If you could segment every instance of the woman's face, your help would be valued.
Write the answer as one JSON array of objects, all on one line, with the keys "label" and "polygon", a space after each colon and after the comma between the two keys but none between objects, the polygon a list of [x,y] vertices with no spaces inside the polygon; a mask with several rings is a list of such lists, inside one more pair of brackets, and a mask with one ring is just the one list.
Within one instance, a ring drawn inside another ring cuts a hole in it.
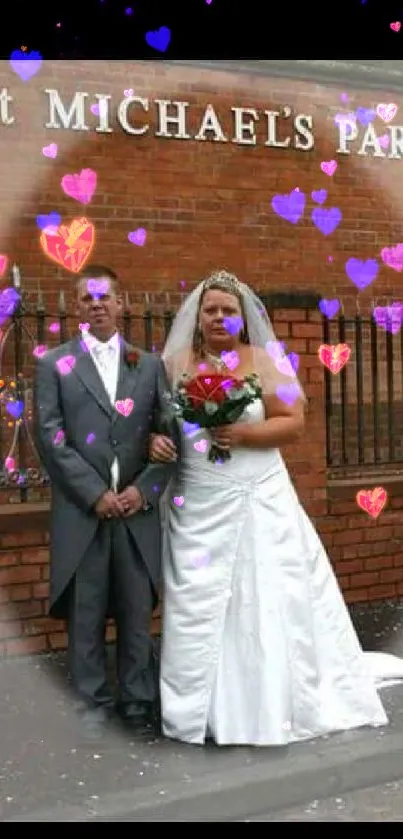
[{"label": "woman's face", "polygon": [[239,334],[244,326],[242,310],[239,299],[233,294],[216,289],[209,289],[205,294],[202,301],[199,316],[199,325],[205,343],[212,348],[223,350],[236,346],[239,342]]}]

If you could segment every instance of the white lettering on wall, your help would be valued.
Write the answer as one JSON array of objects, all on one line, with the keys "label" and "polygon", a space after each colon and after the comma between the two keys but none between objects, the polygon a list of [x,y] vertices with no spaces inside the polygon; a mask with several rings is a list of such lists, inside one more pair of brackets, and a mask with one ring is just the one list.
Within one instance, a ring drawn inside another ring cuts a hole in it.
[{"label": "white lettering on wall", "polygon": [[[277,119],[281,116],[280,112],[274,111],[264,111],[265,115],[267,116],[268,126],[268,139],[265,145],[270,147],[283,148],[289,148],[291,141],[291,136],[282,142],[277,139]],[[284,115],[288,117],[291,113],[291,109],[288,109],[289,113],[284,108]]]},{"label": "white lettering on wall", "polygon": [[208,139],[206,136],[206,132],[211,132],[215,135],[212,139],[216,142],[227,142],[228,140],[223,131],[213,106],[210,104],[206,107],[198,133],[194,136],[196,140],[204,141]]},{"label": "white lettering on wall", "polygon": [[126,133],[139,136],[146,134],[149,129],[149,125],[148,123],[139,127],[128,122],[128,110],[131,106],[140,105],[147,114],[149,111],[149,100],[138,97],[127,97],[120,102],[117,112],[117,118],[121,126]]},{"label": "white lettering on wall", "polygon": [[403,126],[393,126],[389,125],[388,127],[390,132],[391,144],[390,152],[388,156],[390,159],[403,159]]},{"label": "white lettering on wall", "polygon": [[13,103],[13,98],[8,93],[7,88],[3,88],[0,94],[0,120],[3,125],[12,125],[15,121],[15,117],[9,115],[9,104]]},{"label": "white lettering on wall", "polygon": [[308,151],[314,148],[313,119],[311,115],[299,114],[295,116],[294,123],[294,128],[297,133],[294,138],[294,146],[297,150]]},{"label": "white lettering on wall", "polygon": [[[243,145],[256,145],[255,123],[260,119],[255,109],[234,107],[230,110],[232,110],[235,116],[235,135],[233,141],[235,143]],[[246,122],[245,118],[246,116],[251,117]]]},{"label": "white lettering on wall", "polygon": [[367,156],[368,150],[369,149],[373,151],[373,157],[379,157],[384,158],[385,154],[382,150],[382,148],[380,144],[374,127],[371,122],[367,127],[364,136],[360,149],[358,150],[357,154],[361,156]]},{"label": "white lettering on wall", "polygon": [[96,128],[96,132],[103,133],[112,133],[113,131],[109,124],[109,103],[111,99],[111,95],[101,94],[95,94],[95,98],[98,100],[99,112],[98,116],[99,124]]},{"label": "white lettering on wall", "polygon": [[357,139],[358,135],[358,130],[356,125],[349,121],[344,121],[344,120],[338,123],[339,141],[339,146],[337,152],[341,154],[350,154],[350,148],[347,147],[347,143],[350,143]]},{"label": "white lettering on wall", "polygon": [[[49,120],[45,125],[46,128],[58,129],[62,127],[66,129],[71,128],[77,131],[88,131],[89,127],[85,123],[85,100],[89,94],[84,92],[76,92],[67,112],[57,90],[53,89],[45,89],[45,93],[49,95]],[[74,118],[76,121],[71,125]]]},{"label": "white lettering on wall", "polygon": [[[154,100],[158,108],[159,124],[158,130],[155,132],[155,136],[159,137],[181,139],[191,139],[191,135],[186,132],[186,110],[189,106],[189,102],[184,102],[165,100]],[[175,107],[177,112],[176,115],[168,114],[168,107]],[[170,133],[167,126],[172,124],[176,127],[176,133]]]}]

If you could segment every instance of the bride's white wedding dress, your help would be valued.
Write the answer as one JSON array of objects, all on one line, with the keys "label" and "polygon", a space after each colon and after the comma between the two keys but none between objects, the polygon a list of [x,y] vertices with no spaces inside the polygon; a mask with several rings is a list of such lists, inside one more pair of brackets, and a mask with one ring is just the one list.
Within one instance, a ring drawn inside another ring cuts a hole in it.
[{"label": "bride's white wedding dress", "polygon": [[[390,655],[363,653],[326,553],[315,530],[299,502],[279,450],[234,449],[231,459],[221,466],[208,461],[209,434],[202,430],[192,434],[183,434],[183,455],[175,485],[171,484],[164,507],[164,574],[161,688],[163,731],[166,736],[199,745],[210,735],[218,744],[278,745],[366,725],[379,726],[388,721],[377,691],[381,679],[403,678],[403,661]],[[263,403],[257,400],[248,408],[240,421],[258,422],[265,418]]]}]

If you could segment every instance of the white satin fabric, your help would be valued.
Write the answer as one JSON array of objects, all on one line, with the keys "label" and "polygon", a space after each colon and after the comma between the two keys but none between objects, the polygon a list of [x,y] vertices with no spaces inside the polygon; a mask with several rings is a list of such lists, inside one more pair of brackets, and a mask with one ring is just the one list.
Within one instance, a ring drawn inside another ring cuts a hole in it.
[{"label": "white satin fabric", "polygon": [[[219,744],[278,745],[365,725],[378,726],[388,722],[377,692],[377,679],[403,678],[403,662],[395,657],[363,653],[327,555],[307,515],[301,507],[279,451],[235,449],[230,460],[222,465],[210,463],[201,441],[211,442],[206,431],[183,435],[184,455],[174,487],[171,483],[164,508],[164,574],[161,697],[164,735],[190,743],[202,744],[209,735]],[[257,422],[264,418],[263,404],[258,400],[247,409],[241,421]]]}]

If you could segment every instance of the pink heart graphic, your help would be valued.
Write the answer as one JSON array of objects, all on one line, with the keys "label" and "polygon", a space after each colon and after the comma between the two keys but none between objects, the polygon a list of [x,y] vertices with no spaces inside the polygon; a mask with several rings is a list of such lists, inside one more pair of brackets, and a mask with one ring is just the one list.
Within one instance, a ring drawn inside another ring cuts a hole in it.
[{"label": "pink heart graphic", "polygon": [[90,169],[84,169],[78,174],[66,175],[62,178],[61,185],[65,194],[73,198],[83,204],[88,204],[91,200],[96,189],[97,183],[97,177],[96,172]]},{"label": "pink heart graphic", "polygon": [[118,412],[123,416],[127,418],[131,413],[134,407],[134,403],[132,399],[128,398],[124,400],[119,400],[115,403],[115,407]]},{"label": "pink heart graphic", "polygon": [[38,358],[42,358],[46,353],[48,349],[46,345],[38,345],[34,348],[33,353],[34,357]]},{"label": "pink heart graphic", "polygon": [[388,148],[390,141],[390,137],[388,134],[384,134],[378,138],[379,143],[381,147],[385,149]]},{"label": "pink heart graphic", "polygon": [[381,252],[381,258],[384,263],[389,267],[399,272],[403,270],[403,243],[400,243],[395,246],[388,248],[384,248]]},{"label": "pink heart graphic", "polygon": [[56,362],[56,365],[61,375],[67,375],[71,372],[75,365],[76,361],[75,357],[72,355],[68,355],[63,357]]},{"label": "pink heart graphic", "polygon": [[205,453],[207,449],[207,442],[204,438],[194,444],[194,446],[195,450],[201,453]]},{"label": "pink heart graphic", "polygon": [[87,323],[81,323],[79,324],[79,328],[81,332],[85,332],[89,331],[90,327],[90,324],[86,322]]},{"label": "pink heart graphic", "polygon": [[124,96],[127,97],[132,97],[134,93],[133,89],[125,89],[124,92]]},{"label": "pink heart graphic", "polygon": [[395,116],[399,107],[395,103],[391,103],[387,104],[385,103],[381,103],[377,106],[376,113],[384,122],[389,123]]},{"label": "pink heart graphic", "polygon": [[321,170],[326,174],[329,176],[332,176],[336,170],[338,166],[337,162],[335,160],[331,160],[331,161],[321,163]]},{"label": "pink heart graphic", "polygon": [[210,558],[208,554],[199,554],[194,556],[191,560],[191,564],[195,569],[199,569],[208,566],[210,562]]},{"label": "pink heart graphic", "polygon": [[56,158],[58,151],[58,145],[55,143],[51,143],[51,144],[42,148],[42,152],[45,157],[52,158]]},{"label": "pink heart graphic", "polygon": [[0,254],[0,276],[1,278],[4,274],[6,270],[8,263],[8,259],[6,255],[2,254]]},{"label": "pink heart graphic", "polygon": [[135,231],[130,232],[128,235],[128,239],[131,243],[140,247],[144,246],[146,241],[147,234],[145,229],[140,228]]},{"label": "pink heart graphic", "polygon": [[221,354],[221,358],[225,365],[232,371],[236,369],[239,365],[240,361],[238,353],[235,351],[224,352]]},{"label": "pink heart graphic", "polygon": [[183,496],[178,496],[180,497],[175,496],[173,500],[176,506],[181,507],[183,506],[185,500]]},{"label": "pink heart graphic", "polygon": [[99,116],[100,110],[99,104],[93,104],[90,109],[93,115]]}]

